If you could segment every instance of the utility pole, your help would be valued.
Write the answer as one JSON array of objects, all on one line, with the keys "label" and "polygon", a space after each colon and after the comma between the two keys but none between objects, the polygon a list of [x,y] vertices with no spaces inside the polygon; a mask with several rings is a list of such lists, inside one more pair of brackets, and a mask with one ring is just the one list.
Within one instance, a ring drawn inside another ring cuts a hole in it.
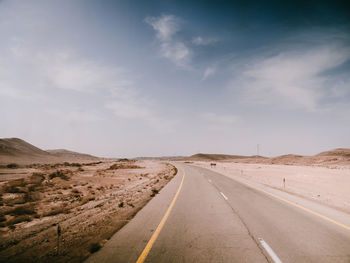
[{"label": "utility pole", "polygon": [[257,144],[257,156],[259,156],[259,144]]}]

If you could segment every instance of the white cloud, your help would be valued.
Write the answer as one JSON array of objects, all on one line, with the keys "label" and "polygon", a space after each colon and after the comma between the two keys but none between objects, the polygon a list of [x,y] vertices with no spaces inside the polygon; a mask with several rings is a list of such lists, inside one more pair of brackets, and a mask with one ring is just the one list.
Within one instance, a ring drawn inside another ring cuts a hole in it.
[{"label": "white cloud", "polygon": [[[89,101],[98,99],[98,103],[91,109],[82,108],[62,107],[62,109],[55,109],[51,105],[47,105],[46,112],[69,122],[92,122],[104,119],[102,112],[108,109],[119,118],[143,120],[155,129],[163,131],[170,130],[171,122],[164,120],[152,110],[153,102],[146,97],[141,96],[138,90],[136,80],[126,69],[118,67],[105,65],[92,60],[79,56],[72,50],[38,50],[29,46],[23,41],[15,39],[8,51],[0,60],[0,68],[5,69],[0,71],[0,94],[8,97],[26,99],[31,98],[37,102],[39,97],[42,103],[56,100],[49,95],[60,90],[72,90],[83,94]],[[173,55],[181,59],[184,55],[179,47]],[[164,37],[170,34],[162,29]]]},{"label": "white cloud", "polygon": [[212,75],[216,73],[217,68],[215,66],[211,66],[211,67],[206,68],[203,74],[202,80],[204,80],[211,76]]},{"label": "white cloud", "polygon": [[214,44],[214,43],[218,42],[218,39],[212,38],[204,38],[199,36],[192,38],[192,43],[195,45],[201,46],[202,44],[202,46]]},{"label": "white cloud", "polygon": [[[0,88],[5,89],[9,87],[13,90],[21,91],[30,89],[34,90],[41,89],[45,90],[53,88],[72,90],[83,92],[91,92],[103,89],[113,89],[119,87],[131,86],[134,83],[128,78],[125,70],[121,68],[111,67],[80,57],[71,50],[37,50],[28,46],[22,41],[16,40],[10,48],[10,53],[0,61],[0,67],[6,69],[1,71],[0,76]],[[22,78],[17,78],[19,74]]]},{"label": "white cloud", "polygon": [[230,85],[232,89],[241,90],[244,96],[246,102],[254,104],[259,103],[263,104],[278,105],[285,107],[293,107],[314,110],[318,108],[320,100],[324,98],[327,94],[327,90],[330,90],[329,84],[338,88],[339,93],[339,88],[345,86],[341,84],[339,79],[323,74],[325,71],[333,69],[343,63],[350,58],[350,51],[349,49],[332,46],[324,46],[322,47],[314,47],[311,49],[295,51],[286,51],[273,56],[246,62],[243,69],[236,69],[235,78]]},{"label": "white cloud", "polygon": [[168,59],[178,66],[185,68],[188,68],[191,60],[192,51],[184,42],[176,38],[176,33],[180,32],[181,26],[181,20],[173,15],[163,15],[159,17],[148,17],[144,20],[156,31],[156,36],[160,42],[161,48],[160,52],[162,56]]},{"label": "white cloud", "polygon": [[148,17],[144,20],[149,24],[150,24],[157,33],[157,38],[162,41],[172,41],[173,36],[180,30],[180,26],[181,20],[178,18],[172,15],[163,15],[160,17]]}]

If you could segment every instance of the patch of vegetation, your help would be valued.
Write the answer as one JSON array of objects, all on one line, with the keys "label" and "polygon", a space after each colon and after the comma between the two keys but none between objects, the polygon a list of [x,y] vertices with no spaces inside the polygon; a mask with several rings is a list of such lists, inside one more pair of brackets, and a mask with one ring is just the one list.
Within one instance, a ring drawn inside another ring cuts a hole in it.
[{"label": "patch of vegetation", "polygon": [[124,169],[137,169],[144,168],[137,165],[128,163],[117,163],[112,165],[107,169],[111,170]]},{"label": "patch of vegetation", "polygon": [[101,161],[97,162],[85,163],[82,164],[85,166],[93,166],[99,164],[101,164],[103,162]]},{"label": "patch of vegetation", "polygon": [[10,212],[10,214],[15,216],[24,215],[31,215],[36,214],[35,208],[33,204],[27,204],[23,205],[17,206]]},{"label": "patch of vegetation", "polygon": [[39,185],[40,184],[45,180],[45,175],[42,173],[33,173],[29,178],[30,182],[33,184]]},{"label": "patch of vegetation", "polygon": [[149,196],[153,197],[160,192],[158,191],[160,190],[154,189],[152,189],[152,194]]},{"label": "patch of vegetation", "polygon": [[21,215],[16,217],[15,217],[9,220],[7,223],[8,226],[12,226],[12,225],[27,221],[28,222],[32,221],[32,218],[30,216],[26,215]]},{"label": "patch of vegetation", "polygon": [[98,243],[92,243],[89,250],[91,252],[89,253],[94,253],[101,249],[102,246]]},{"label": "patch of vegetation", "polygon": [[11,164],[7,164],[7,168],[12,169],[20,168],[19,167],[19,165],[15,163],[9,163]]},{"label": "patch of vegetation", "polygon": [[0,215],[0,222],[2,222],[6,221],[6,217],[4,215]]},{"label": "patch of vegetation", "polygon": [[72,172],[68,171],[56,170],[56,171],[50,174],[49,177],[51,179],[58,177],[64,180],[68,181],[70,178],[67,174]]},{"label": "patch of vegetation", "polygon": [[69,213],[70,210],[71,209],[62,205],[59,206],[53,207],[52,206],[51,210],[43,214],[43,216],[52,216],[57,215],[63,213]]},{"label": "patch of vegetation", "polygon": [[66,166],[79,167],[83,166],[79,163],[74,163],[64,162],[63,165]]},{"label": "patch of vegetation", "polygon": [[121,204],[120,202],[118,206],[122,208],[123,206],[124,208],[124,202],[121,202]]}]

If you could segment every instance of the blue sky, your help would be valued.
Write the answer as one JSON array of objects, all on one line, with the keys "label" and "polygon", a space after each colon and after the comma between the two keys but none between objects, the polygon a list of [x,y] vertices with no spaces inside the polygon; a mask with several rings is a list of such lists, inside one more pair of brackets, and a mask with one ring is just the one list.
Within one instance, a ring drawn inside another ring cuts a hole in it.
[{"label": "blue sky", "polygon": [[271,156],[290,153],[311,154],[338,147],[350,147],[350,7],[345,1],[273,1],[40,1],[2,0],[0,4],[0,137],[20,137],[44,149],[63,148],[104,156],[119,157],[174,155],[187,155],[203,152],[252,155],[256,153],[256,146],[259,142],[262,155]]}]

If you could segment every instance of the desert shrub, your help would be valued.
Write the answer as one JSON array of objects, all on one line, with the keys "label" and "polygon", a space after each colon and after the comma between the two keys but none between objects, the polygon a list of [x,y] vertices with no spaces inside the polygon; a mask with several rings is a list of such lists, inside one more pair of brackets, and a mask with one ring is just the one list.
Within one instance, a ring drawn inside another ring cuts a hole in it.
[{"label": "desert shrub", "polygon": [[50,210],[50,211],[43,213],[43,216],[52,216],[57,215],[63,213],[69,213],[70,209],[69,208],[62,205],[60,205],[58,206],[52,207]]},{"label": "desert shrub", "polygon": [[0,222],[2,222],[6,221],[6,217],[4,215],[0,215]]},{"label": "desert shrub", "polygon": [[101,249],[101,245],[98,243],[92,243],[89,250],[91,252],[89,253],[94,253]]},{"label": "desert shrub", "polygon": [[70,191],[73,193],[80,193],[80,191],[78,189],[74,188]]},{"label": "desert shrub", "polygon": [[21,179],[19,179],[13,180],[8,182],[3,186],[2,191],[6,193],[23,193],[27,192],[27,189],[23,188],[26,186],[26,183],[22,177]]},{"label": "desert shrub", "polygon": [[25,204],[27,205],[23,205],[17,206],[12,210],[10,214],[13,215],[28,215],[35,214],[35,208],[33,204]]},{"label": "desert shrub", "polygon": [[126,158],[121,158],[123,159],[119,159],[118,162],[129,162],[130,160]]},{"label": "desert shrub", "polygon": [[51,179],[56,178],[54,177],[58,177],[64,180],[69,180],[70,178],[67,174],[67,172],[65,171],[60,170],[56,170],[56,171],[50,174],[49,177]]},{"label": "desert shrub", "polygon": [[83,205],[89,202],[91,200],[89,199],[91,198],[85,197],[81,200],[80,205]]},{"label": "desert shrub", "polygon": [[136,169],[143,168],[137,165],[126,163],[117,163],[112,165],[107,169],[111,170],[124,169]]},{"label": "desert shrub", "polygon": [[123,206],[124,208],[124,202],[121,202],[121,204],[120,202],[118,206],[122,208]]},{"label": "desert shrub", "polygon": [[32,202],[39,201],[41,198],[41,194],[38,192],[32,191],[30,191],[26,193],[24,197],[25,201],[28,202]]},{"label": "desert shrub", "polygon": [[15,163],[9,163],[11,164],[7,164],[7,168],[13,169],[18,168],[19,168],[19,165]]},{"label": "desert shrub", "polygon": [[29,179],[32,184],[37,184],[37,185],[42,183],[45,179],[45,175],[42,173],[33,173],[30,177]]},{"label": "desert shrub", "polygon": [[26,215],[21,215],[16,217],[15,217],[11,219],[7,222],[8,227],[9,226],[19,223],[26,221],[28,222],[32,221],[32,218],[30,216]]},{"label": "desert shrub", "polygon": [[154,194],[158,194],[159,192],[160,191],[156,189],[152,189],[152,191]]}]

